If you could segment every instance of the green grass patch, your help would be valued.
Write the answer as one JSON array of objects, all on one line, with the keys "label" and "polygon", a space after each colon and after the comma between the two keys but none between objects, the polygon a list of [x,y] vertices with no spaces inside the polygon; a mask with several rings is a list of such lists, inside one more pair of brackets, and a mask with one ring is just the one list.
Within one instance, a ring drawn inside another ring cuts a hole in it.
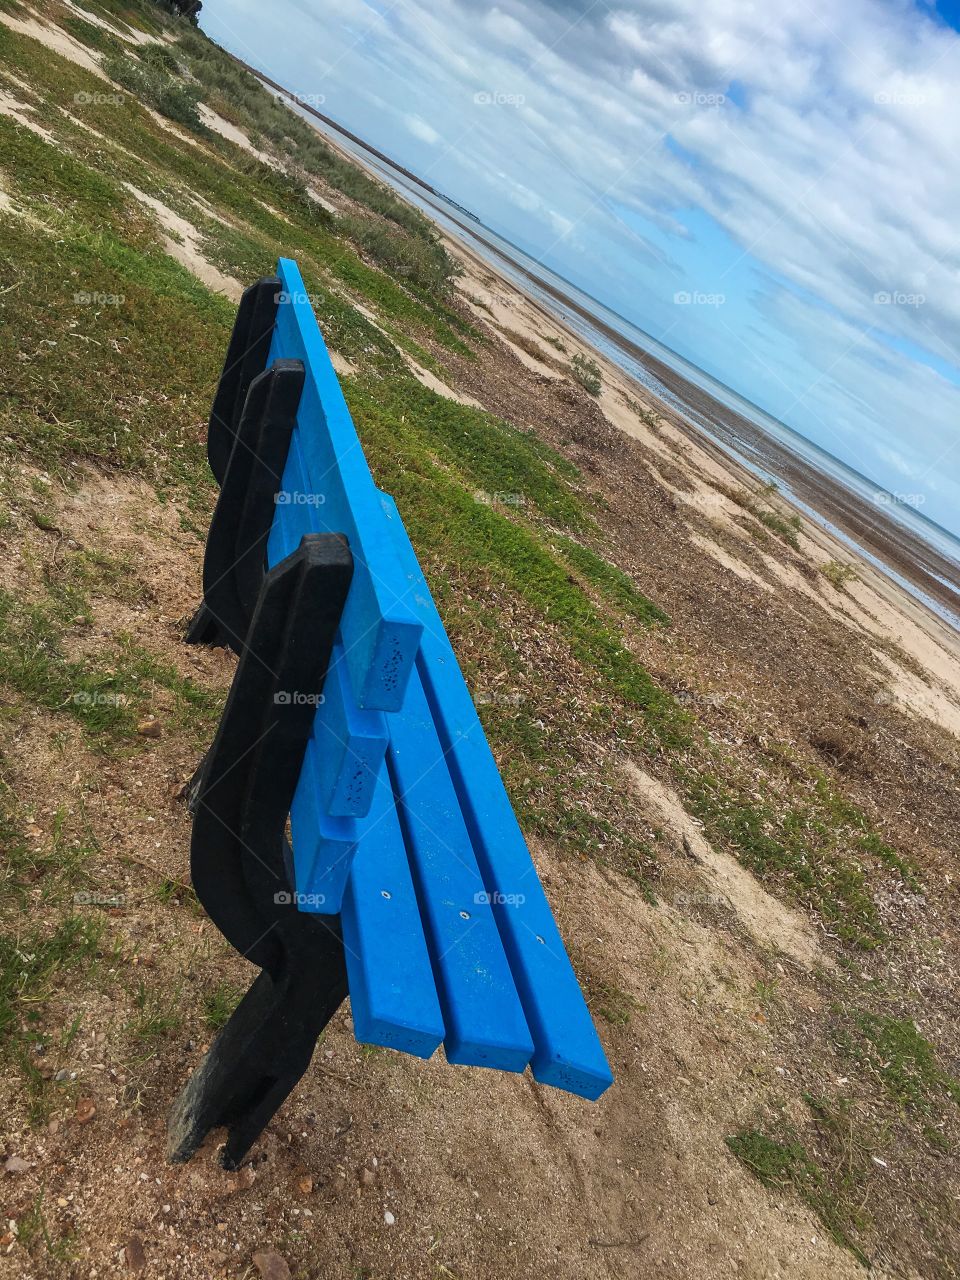
[{"label": "green grass patch", "polygon": [[836,1187],[823,1167],[813,1158],[788,1126],[778,1123],[772,1132],[759,1129],[746,1129],[726,1138],[726,1144],[735,1157],[766,1187],[780,1191],[792,1190],[820,1219],[835,1241],[850,1250],[865,1265],[869,1265],[866,1256],[851,1235],[851,1230],[863,1225],[861,1217],[842,1192],[846,1189]]},{"label": "green grass patch", "polygon": [[204,995],[204,1017],[207,1027],[214,1031],[219,1031],[227,1022],[245,994],[244,990],[229,983],[222,981]]},{"label": "green grass patch", "polygon": [[669,616],[658,606],[642,594],[629,576],[590,549],[570,539],[563,539],[560,543],[560,551],[572,568],[594,587],[612,604],[619,610],[644,626],[670,626]]},{"label": "green grass patch", "polygon": [[530,432],[521,431],[496,416],[440,395],[407,376],[375,383],[351,384],[350,399],[363,412],[376,401],[378,420],[391,418],[404,424],[408,438],[421,455],[429,454],[456,471],[479,503],[524,511],[531,506],[550,522],[565,528],[584,529],[593,526],[582,488],[583,479],[578,469]]},{"label": "green grass patch", "polygon": [[72,612],[78,606],[75,596],[49,597],[45,603],[24,604],[5,592],[0,592],[0,681],[34,705],[72,718],[80,724],[93,747],[105,752],[136,741],[136,720],[151,707],[154,689],[164,689],[174,696],[173,720],[200,736],[210,731],[220,711],[221,699],[204,691],[189,679],[120,635],[116,649],[111,654],[99,653],[96,658],[70,659],[64,653],[63,640],[69,630],[85,620]]},{"label": "green grass patch", "polygon": [[943,1119],[945,1110],[960,1104],[960,1081],[943,1066],[933,1044],[922,1035],[912,1019],[861,1011],[852,1014],[847,1024],[839,1029],[836,1037],[838,1045],[872,1074],[899,1109],[929,1122]]},{"label": "green grass patch", "polygon": [[102,65],[105,75],[166,117],[197,131],[203,128],[198,109],[200,94],[196,88],[185,83],[170,65],[172,57],[165,46],[149,45],[143,47],[139,56],[122,49],[105,58]]},{"label": "green grass patch", "polygon": [[835,560],[830,560],[820,566],[820,573],[839,591],[844,590],[847,583],[858,580],[857,570],[851,564]]},{"label": "green grass patch", "polygon": [[755,786],[743,789],[710,772],[688,773],[685,779],[687,802],[692,813],[703,822],[708,838],[731,847],[741,862],[763,881],[778,883],[793,899],[816,909],[842,942],[870,950],[887,940],[870,888],[870,882],[862,865],[849,852],[849,827],[822,806],[808,801],[789,804],[770,787],[768,795],[757,796]]}]

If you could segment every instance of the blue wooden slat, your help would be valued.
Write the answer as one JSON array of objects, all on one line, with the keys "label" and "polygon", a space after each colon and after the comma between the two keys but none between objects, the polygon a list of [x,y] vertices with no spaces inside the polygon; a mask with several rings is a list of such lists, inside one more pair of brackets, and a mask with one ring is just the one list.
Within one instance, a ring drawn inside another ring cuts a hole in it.
[{"label": "blue wooden slat", "polygon": [[444,1039],[444,1026],[433,973],[385,760],[381,765],[365,835],[361,838],[344,894],[341,918],[355,1035],[359,1041],[397,1049],[425,1058],[430,1056]]},{"label": "blue wooden slat", "polygon": [[320,767],[316,740],[312,738],[307,745],[302,768],[290,810],[291,840],[293,850],[294,882],[298,895],[297,905],[301,911],[320,914],[334,914],[339,911],[345,882],[357,849],[358,831],[356,818],[330,817],[321,807]]},{"label": "blue wooden slat", "polygon": [[468,835],[425,694],[416,671],[411,675],[402,712],[389,717],[390,742],[387,754],[390,776],[434,971],[446,1032],[444,1047],[449,1062],[522,1071],[531,1058],[533,1045]]},{"label": "blue wooden slat", "polygon": [[445,751],[474,850],[493,904],[493,910],[536,1048],[531,1063],[535,1079],[594,1100],[613,1082],[611,1072],[575,975],[455,657],[392,498],[381,495],[411,588],[429,601],[432,618],[428,618],[411,687],[424,690]]},{"label": "blue wooden slat", "polygon": [[[324,699],[317,710],[313,736],[320,790],[320,809],[337,817],[363,817],[370,808],[375,777],[387,746],[387,726],[381,712],[365,712],[356,706],[343,653],[343,636],[339,632],[324,690]],[[266,549],[266,558],[271,568],[298,548],[303,534],[326,531],[314,507],[307,503],[285,502],[277,505]],[[307,493],[306,473],[299,442],[294,435],[284,473],[284,494]],[[308,842],[320,837],[318,832],[300,828],[300,818],[313,812],[310,806],[296,805],[294,809],[293,839]]]},{"label": "blue wooden slat", "polygon": [[414,663],[422,627],[414,603],[404,597],[402,575],[375,488],[345,401],[314,316],[296,263],[281,258],[277,266],[282,288],[269,361],[282,357],[302,359],[306,373],[294,437],[298,449],[290,454],[302,460],[303,476],[288,464],[283,487],[292,499],[288,506],[302,505],[306,494],[311,501],[322,500],[322,506],[303,505],[302,520],[320,531],[324,528],[346,534],[354,559],[354,576],[343,616],[341,629],[352,685],[359,707],[394,712],[402,705],[403,693]]},{"label": "blue wooden slat", "polygon": [[317,713],[314,731],[320,783],[320,806],[331,816],[363,818],[370,810],[377,773],[383,761],[387,744],[387,729],[384,713],[362,710],[355,705],[348,677],[342,641],[337,638],[324,686],[324,701]]}]

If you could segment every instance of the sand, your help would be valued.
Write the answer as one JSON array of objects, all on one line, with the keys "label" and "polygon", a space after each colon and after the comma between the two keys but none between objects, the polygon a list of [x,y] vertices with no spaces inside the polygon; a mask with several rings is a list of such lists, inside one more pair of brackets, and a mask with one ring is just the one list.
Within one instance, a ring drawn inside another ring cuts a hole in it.
[{"label": "sand", "polygon": [[125,188],[142,204],[151,210],[157,217],[163,229],[161,240],[167,252],[213,290],[224,294],[234,301],[238,301],[243,291],[243,286],[238,280],[225,274],[204,257],[200,249],[200,234],[193,225],[159,200],[141,191],[130,184],[124,183]]}]

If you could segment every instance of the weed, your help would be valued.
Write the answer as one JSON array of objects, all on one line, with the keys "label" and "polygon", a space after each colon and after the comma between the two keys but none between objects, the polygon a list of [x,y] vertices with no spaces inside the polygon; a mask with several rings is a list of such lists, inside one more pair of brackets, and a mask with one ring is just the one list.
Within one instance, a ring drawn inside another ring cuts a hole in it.
[{"label": "weed", "polygon": [[912,1019],[864,1011],[852,1013],[846,1025],[839,1029],[836,1036],[838,1045],[868,1069],[879,1081],[888,1095],[900,1109],[932,1122],[938,1121],[946,1103],[960,1104],[960,1081],[943,1067],[933,1045],[920,1033]]},{"label": "weed", "polygon": [[133,1003],[138,1015],[128,1023],[127,1031],[135,1038],[146,1041],[158,1040],[181,1026],[183,1019],[181,1008],[182,993],[178,988],[165,994],[159,991],[148,989],[141,979],[133,995]]},{"label": "weed", "polygon": [[560,551],[571,566],[604,595],[608,601],[625,614],[645,626],[668,626],[671,620],[664,611],[640,592],[631,578],[595,552],[570,539],[563,539],[560,543]]},{"label": "weed", "polygon": [[147,45],[140,59],[123,50],[104,58],[103,69],[108,77],[156,109],[160,114],[198,131],[202,126],[198,110],[199,94],[197,90],[181,81],[177,75],[172,73],[169,64],[163,56],[167,51],[152,45]]},{"label": "weed", "polygon": [[204,1016],[206,1024],[211,1030],[218,1031],[225,1025],[237,1007],[245,993],[243,989],[225,981],[221,981],[204,996]]},{"label": "weed", "polygon": [[853,565],[835,560],[831,560],[819,566],[820,571],[832,586],[839,591],[844,589],[847,583],[858,579],[858,575]]},{"label": "weed", "polygon": [[579,353],[571,361],[571,368],[575,380],[592,396],[598,396],[602,389],[602,380],[600,366],[592,359]]}]

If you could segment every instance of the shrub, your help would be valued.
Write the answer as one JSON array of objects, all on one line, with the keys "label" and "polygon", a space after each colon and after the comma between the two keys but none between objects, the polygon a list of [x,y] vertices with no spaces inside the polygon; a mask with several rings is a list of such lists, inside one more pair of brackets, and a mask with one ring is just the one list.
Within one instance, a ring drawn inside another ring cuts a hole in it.
[{"label": "shrub", "polygon": [[578,353],[572,360],[572,369],[575,380],[591,395],[598,396],[602,388],[601,371],[595,360]]},{"label": "shrub", "polygon": [[847,582],[857,580],[858,576],[853,565],[834,560],[832,560],[820,566],[820,570],[824,577],[838,590],[843,590]]},{"label": "shrub", "polygon": [[[164,58],[155,55],[141,60],[123,53],[104,59],[103,70],[110,78],[166,117],[194,129],[201,129],[201,122],[197,107],[200,97],[200,92],[188,85],[171,73]],[[156,46],[145,46],[150,50]]]}]

